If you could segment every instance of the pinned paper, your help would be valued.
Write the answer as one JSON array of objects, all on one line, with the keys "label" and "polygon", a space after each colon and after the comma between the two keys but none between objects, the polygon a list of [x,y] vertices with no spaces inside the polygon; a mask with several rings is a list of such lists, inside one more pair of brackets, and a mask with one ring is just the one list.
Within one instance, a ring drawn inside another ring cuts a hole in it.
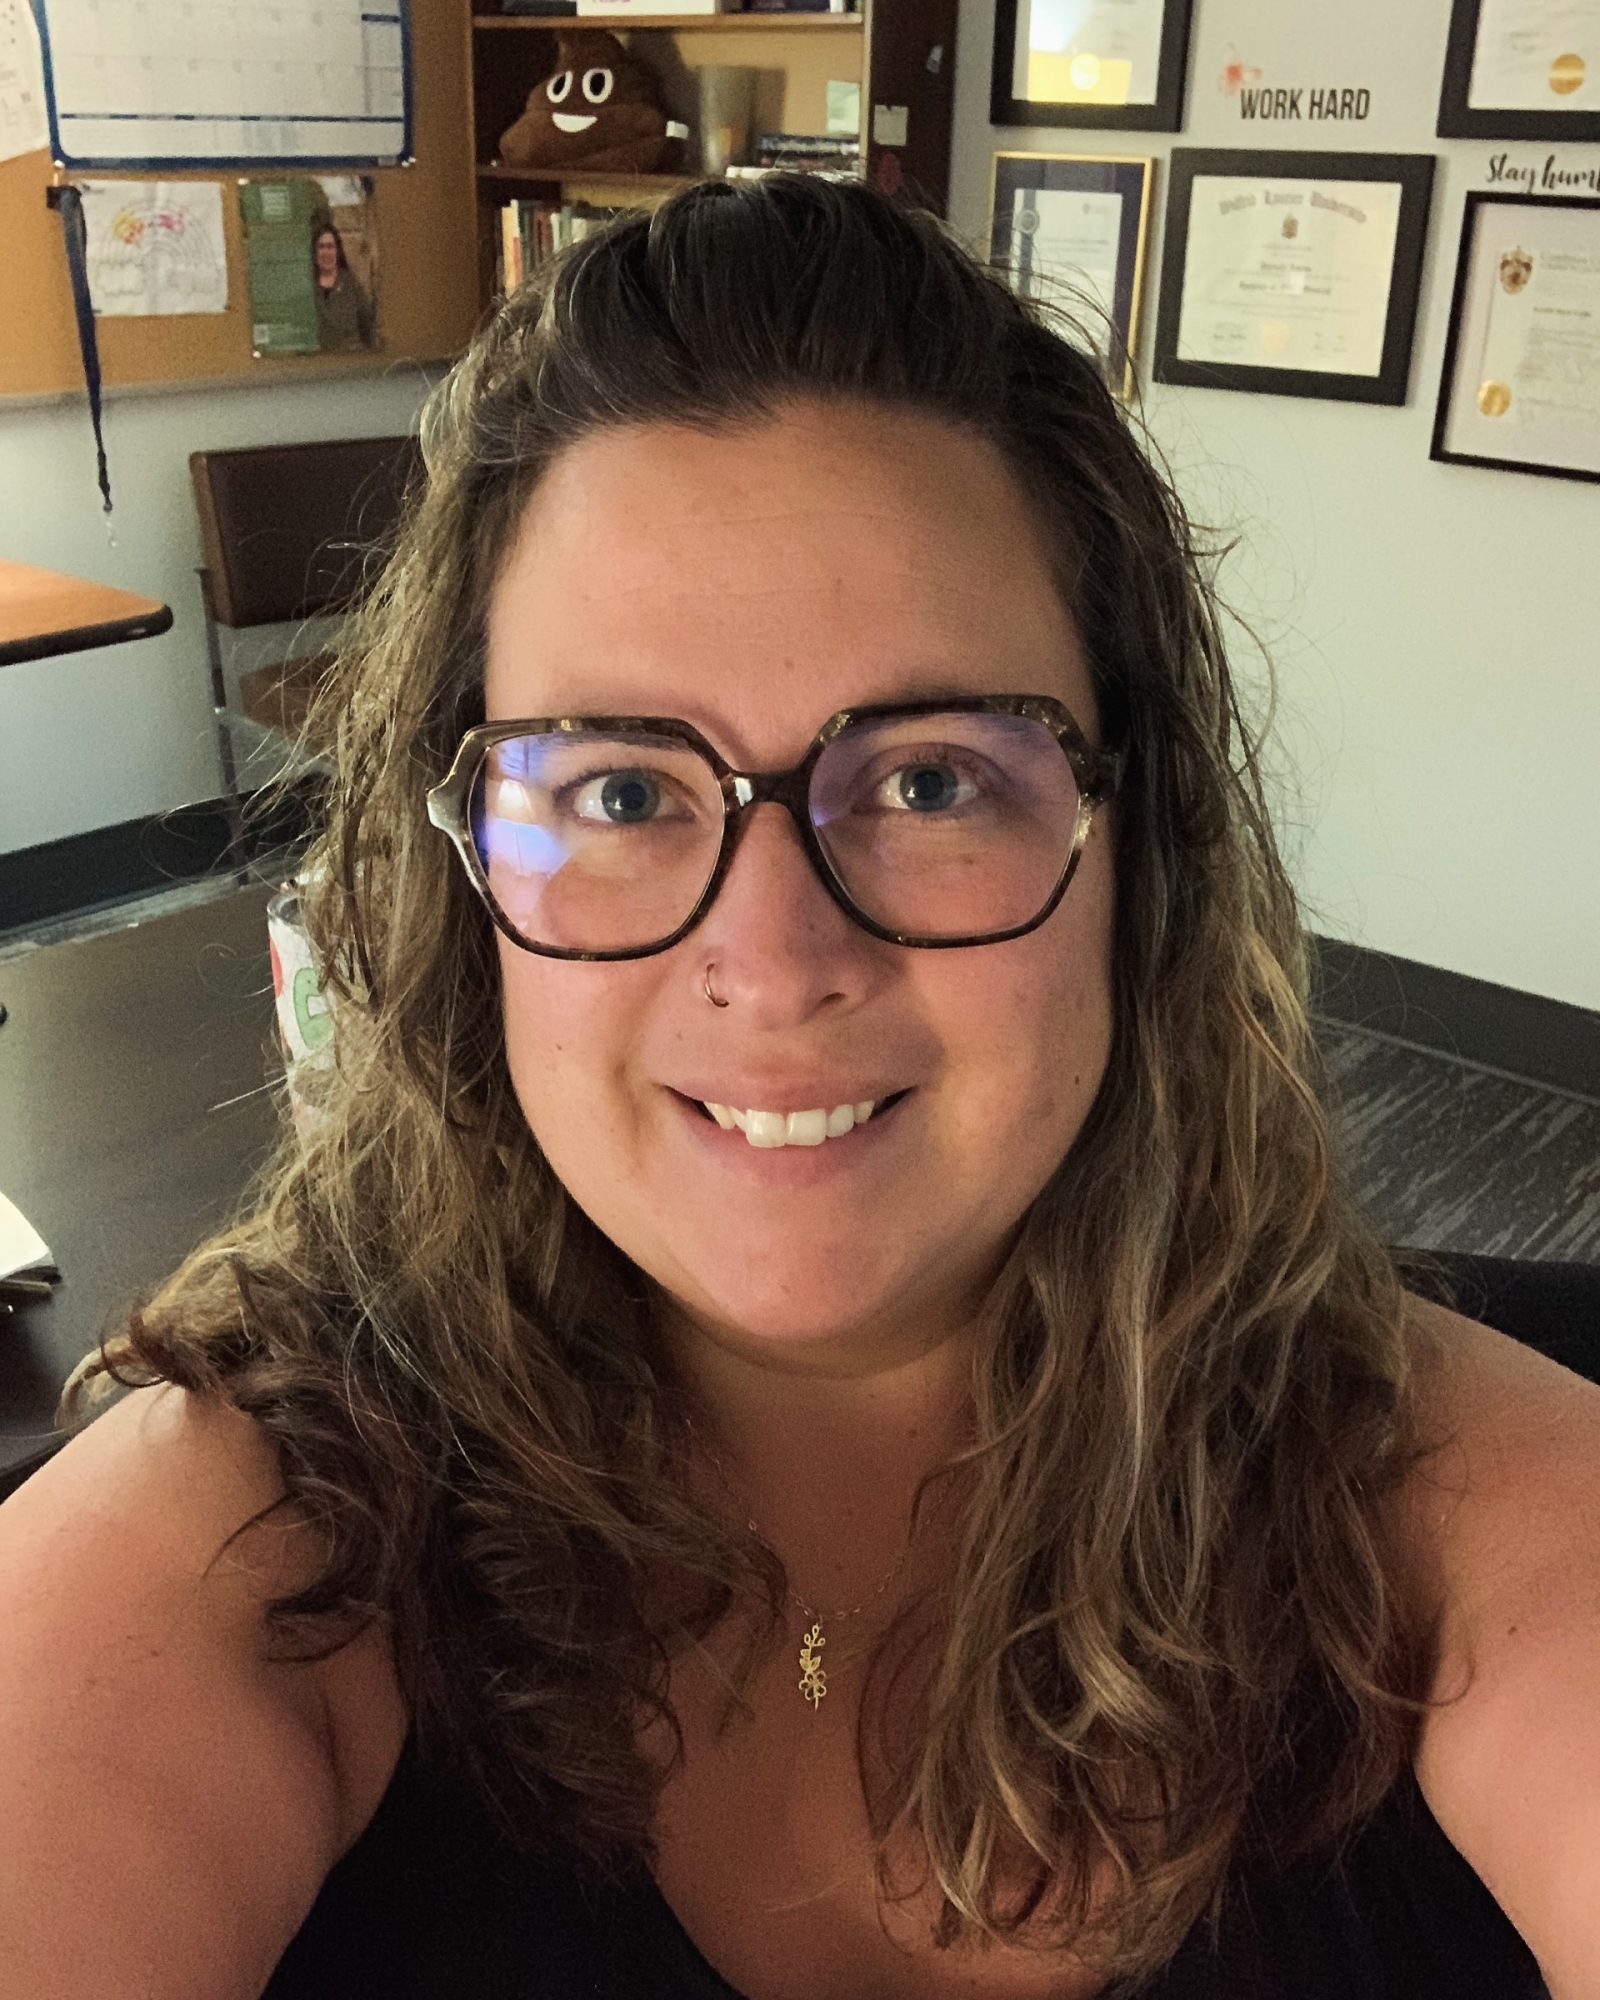
[{"label": "pinned paper", "polygon": [[227,309],[227,267],[219,182],[91,181],[81,183],[91,299],[97,316],[135,316],[221,313]]},{"label": "pinned paper", "polygon": [[48,1247],[24,1215],[4,1194],[0,1192],[0,1281],[9,1276],[53,1270],[53,1261]]},{"label": "pinned paper", "polygon": [[39,35],[29,0],[0,0],[0,161],[45,148],[50,143]]},{"label": "pinned paper", "polygon": [[880,104],[873,105],[873,143],[883,147],[903,147],[907,144],[908,106]]}]

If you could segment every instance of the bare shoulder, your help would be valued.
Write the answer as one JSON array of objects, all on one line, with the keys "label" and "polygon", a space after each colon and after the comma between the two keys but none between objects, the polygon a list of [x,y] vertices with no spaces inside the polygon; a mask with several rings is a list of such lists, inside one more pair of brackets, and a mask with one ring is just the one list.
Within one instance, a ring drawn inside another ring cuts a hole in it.
[{"label": "bare shoulder", "polygon": [[1440,1657],[1431,1712],[1418,1749],[1418,1774],[1436,1817],[1534,1947],[1555,2000],[1600,1994],[1600,1389],[1497,1332],[1418,1300],[1413,1302],[1417,1343],[1417,1416],[1427,1455],[1409,1479],[1399,1519],[1405,1570],[1440,1620]]},{"label": "bare shoulder", "polygon": [[[271,1656],[264,1605],[307,1577],[320,1554],[310,1529],[283,1510],[251,1526],[283,1493],[273,1455],[253,1423],[230,1407],[165,1388],[132,1393],[88,1426],[0,1509],[0,1818],[13,1834],[0,1880],[0,1927],[9,1941],[0,1997],[140,1993],[211,2000],[258,1992],[334,1861],[372,1812],[398,1751],[406,1722],[383,1635],[373,1631],[321,1664],[300,1666]],[[77,1921],[85,1906],[97,1910],[94,1926]]]}]

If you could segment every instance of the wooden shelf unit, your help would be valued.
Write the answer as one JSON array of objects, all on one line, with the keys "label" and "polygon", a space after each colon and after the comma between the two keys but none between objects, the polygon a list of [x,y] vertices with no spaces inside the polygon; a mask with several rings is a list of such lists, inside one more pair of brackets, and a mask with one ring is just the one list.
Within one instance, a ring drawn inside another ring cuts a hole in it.
[{"label": "wooden shelf unit", "polygon": [[[496,159],[497,138],[520,116],[530,90],[553,66],[557,33],[599,27],[617,34],[659,75],[668,114],[690,125],[689,158],[694,159],[697,89],[693,71],[704,62],[747,64],[760,70],[755,125],[758,131],[824,132],[827,80],[860,80],[867,173],[882,186],[908,189],[942,215],[947,207],[957,10],[958,0],[865,0],[858,13],[647,15],[624,21],[593,17],[470,15],[467,35],[472,154],[475,167],[480,308],[493,301],[500,209],[508,198],[575,199],[652,208],[697,176],[692,173],[637,175],[504,167]],[[907,107],[907,144],[881,148],[872,138],[872,105]]]}]

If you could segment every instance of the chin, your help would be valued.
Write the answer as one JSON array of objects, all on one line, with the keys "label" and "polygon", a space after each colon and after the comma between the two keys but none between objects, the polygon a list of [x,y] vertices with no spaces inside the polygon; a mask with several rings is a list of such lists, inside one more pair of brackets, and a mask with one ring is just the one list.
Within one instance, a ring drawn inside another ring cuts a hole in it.
[{"label": "chin", "polygon": [[850,1349],[879,1356],[908,1342],[919,1349],[937,1344],[949,1301],[931,1289],[925,1266],[881,1255],[893,1230],[875,1234],[877,1242],[826,1237],[808,1246],[796,1244],[792,1230],[780,1242],[732,1241],[728,1232],[704,1246],[705,1254],[690,1261],[682,1253],[649,1273],[682,1315],[717,1341],[748,1352],[761,1351],[778,1360],[786,1353],[800,1363],[806,1355],[827,1356],[835,1367]]}]

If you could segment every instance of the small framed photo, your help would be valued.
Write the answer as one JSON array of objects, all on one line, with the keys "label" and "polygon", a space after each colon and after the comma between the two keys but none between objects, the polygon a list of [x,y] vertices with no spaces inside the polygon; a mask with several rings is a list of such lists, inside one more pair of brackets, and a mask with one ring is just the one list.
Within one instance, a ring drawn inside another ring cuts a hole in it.
[{"label": "small framed photo", "polygon": [[1450,325],[1431,450],[1434,460],[1593,481],[1600,480],[1600,201],[1469,191],[1466,202]]},{"label": "small framed photo", "polygon": [[1100,357],[1109,387],[1119,396],[1131,395],[1142,297],[1149,211],[1155,164],[1154,159],[1074,154],[1050,155],[1002,152],[995,154],[991,206],[991,262],[1005,271],[1017,293],[1055,305],[1079,323]]},{"label": "small framed photo", "polygon": [[1437,129],[1439,136],[1541,140],[1575,144],[1600,142],[1600,8],[1590,0],[1453,0]]},{"label": "small framed photo", "polygon": [[1154,377],[1177,384],[1394,405],[1405,403],[1435,160],[1423,155],[1176,149],[1171,153],[1164,260],[1156,330]]},{"label": "small framed photo", "polygon": [[996,0],[990,118],[997,125],[1090,127],[1171,132],[1181,131],[1192,0]]}]

